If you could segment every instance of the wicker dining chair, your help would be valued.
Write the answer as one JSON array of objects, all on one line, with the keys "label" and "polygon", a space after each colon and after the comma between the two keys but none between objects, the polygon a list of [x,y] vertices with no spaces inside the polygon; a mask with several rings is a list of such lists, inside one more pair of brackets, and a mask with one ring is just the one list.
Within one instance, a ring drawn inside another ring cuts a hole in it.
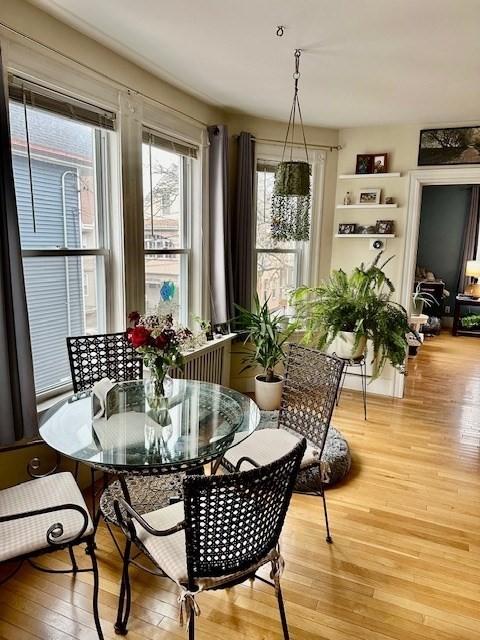
[{"label": "wicker dining chair", "polygon": [[91,388],[96,382],[106,377],[116,382],[142,379],[143,370],[143,362],[127,339],[124,332],[108,334],[66,337],[74,393],[78,393]]},{"label": "wicker dining chair", "polygon": [[[125,332],[120,333],[66,337],[74,393],[79,393],[89,390],[95,383],[105,377],[117,382],[143,379],[143,362],[127,339]],[[170,499],[181,499],[183,472],[166,476],[151,476],[126,478],[126,482],[132,501],[141,512],[152,510],[152,505],[161,506]],[[95,529],[102,513],[107,524],[117,524],[113,507],[113,501],[116,497],[123,496],[124,492],[118,480],[108,483],[105,473],[101,491],[100,506],[98,512],[96,507],[98,494],[95,490],[95,468],[91,466],[92,502],[92,513],[95,517]]]},{"label": "wicker dining chair", "polygon": [[[129,577],[129,564],[139,565],[135,558],[131,558],[131,547],[134,543],[157,567],[158,575],[166,576],[176,583],[180,591],[180,621],[185,615],[190,640],[195,639],[195,618],[200,612],[195,597],[200,591],[228,588],[250,579],[257,578],[275,588],[285,640],[289,638],[288,629],[280,584],[280,578],[284,563],[280,553],[278,542],[291,497],[294,484],[306,446],[306,440],[296,441],[294,448],[279,459],[263,467],[251,460],[254,469],[239,471],[245,460],[238,460],[235,473],[216,476],[187,476],[183,483],[184,501],[180,502],[141,516],[123,499],[114,501],[117,518],[126,537],[123,572],[117,621],[115,627],[116,634],[126,635],[131,602],[131,591]],[[271,582],[256,574],[257,569],[271,563]]]},{"label": "wicker dining chair", "polygon": [[[94,527],[84,500],[72,474],[68,472],[45,474],[45,475],[0,491],[0,565],[15,563],[13,569],[0,581],[2,585],[15,575],[26,561],[35,568],[47,573],[71,573],[75,575],[81,572],[93,572],[93,611],[96,630],[100,640],[104,637],[102,632],[98,609],[99,578],[94,541]],[[68,549],[72,569],[50,569],[35,562],[33,558],[58,551],[64,549]],[[78,568],[73,548],[83,543],[91,560],[91,568]]]},{"label": "wicker dining chair", "polygon": [[307,445],[295,486],[296,491],[317,495],[322,497],[326,528],[326,541],[332,543],[324,486],[324,470],[322,466],[322,456],[344,366],[344,362],[339,358],[327,355],[317,350],[291,343],[289,347],[286,370],[278,421],[278,429],[261,429],[256,431],[249,437],[227,451],[221,463],[228,471],[233,471],[238,461],[243,458],[252,458],[261,464],[267,464],[290,449],[299,438],[306,437]]}]

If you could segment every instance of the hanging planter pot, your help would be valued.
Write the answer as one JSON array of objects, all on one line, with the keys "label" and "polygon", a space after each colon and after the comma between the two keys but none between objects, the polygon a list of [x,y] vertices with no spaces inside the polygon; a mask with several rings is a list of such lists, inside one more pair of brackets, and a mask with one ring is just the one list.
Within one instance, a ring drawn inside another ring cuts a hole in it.
[{"label": "hanging planter pot", "polygon": [[[272,199],[272,216],[271,233],[274,241],[309,241],[310,223],[310,206],[311,202],[310,167],[298,94],[298,90],[300,50],[295,50],[294,97],[285,139],[282,160],[276,169],[274,189]],[[294,161],[292,157],[293,153],[295,129],[295,122],[297,111],[300,121],[306,157],[306,161]],[[284,158],[291,131],[291,139],[290,160],[285,162]]]}]

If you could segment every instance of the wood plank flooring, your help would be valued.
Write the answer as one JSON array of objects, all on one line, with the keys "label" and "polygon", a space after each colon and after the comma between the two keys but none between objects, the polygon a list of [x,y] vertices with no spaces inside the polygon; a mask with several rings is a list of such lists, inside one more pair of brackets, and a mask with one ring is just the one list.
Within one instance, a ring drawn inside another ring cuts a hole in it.
[{"label": "wood plank flooring", "polygon": [[[407,398],[402,401],[381,397],[368,397],[369,422],[362,420],[361,396],[346,391],[332,421],[348,438],[355,461],[348,481],[327,492],[334,545],[326,545],[320,499],[295,495],[284,530],[282,548],[287,562],[283,582],[291,638],[306,640],[480,640],[480,339],[444,335],[430,340],[410,368],[407,384]],[[0,588],[0,640],[73,639],[92,640],[96,638],[91,610],[92,575],[80,574],[76,579],[39,573],[26,566],[8,583]],[[228,591],[200,594],[201,615],[197,627],[199,640],[279,640],[282,636],[274,595],[268,587],[257,581],[252,588],[249,582]],[[170,582],[133,570],[133,608],[128,637],[132,640],[184,638],[184,630],[178,626],[177,594]],[[100,528],[98,542],[101,579],[100,609],[106,638],[115,638],[112,624],[115,618],[120,571],[118,556],[104,527]],[[66,568],[66,554],[44,560],[51,567]],[[83,566],[89,559],[79,554]]]}]

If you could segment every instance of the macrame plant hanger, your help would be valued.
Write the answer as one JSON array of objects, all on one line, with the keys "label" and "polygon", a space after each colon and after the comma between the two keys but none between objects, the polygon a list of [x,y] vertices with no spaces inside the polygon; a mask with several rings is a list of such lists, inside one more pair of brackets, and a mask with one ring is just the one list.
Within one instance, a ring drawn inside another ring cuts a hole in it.
[{"label": "macrame plant hanger", "polygon": [[[275,174],[275,181],[272,199],[272,238],[276,241],[305,241],[309,239],[310,221],[311,188],[310,183],[310,165],[301,109],[298,94],[298,84],[300,76],[299,67],[301,50],[296,49],[294,54],[295,70],[293,75],[294,83],[294,95],[287,128],[281,161],[278,165]],[[306,159],[305,161],[293,161],[293,151],[295,144],[295,128],[297,113],[300,122]],[[289,160],[285,160],[289,143],[290,145],[290,155]]]}]

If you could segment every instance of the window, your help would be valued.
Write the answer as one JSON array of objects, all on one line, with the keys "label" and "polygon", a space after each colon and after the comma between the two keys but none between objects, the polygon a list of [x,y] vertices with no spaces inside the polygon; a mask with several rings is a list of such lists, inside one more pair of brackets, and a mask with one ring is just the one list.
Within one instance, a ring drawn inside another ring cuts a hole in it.
[{"label": "window", "polygon": [[192,169],[197,153],[196,149],[180,142],[165,138],[149,130],[145,130],[143,138],[144,245],[145,257],[145,313],[171,312],[177,320],[186,324],[188,319],[190,242],[190,219],[192,207]]},{"label": "window", "polygon": [[274,242],[271,236],[271,202],[273,191],[276,162],[257,161],[256,180],[257,185],[256,194],[256,289],[261,302],[268,299],[269,307],[272,311],[281,310],[285,313],[290,313],[289,304],[289,293],[300,284],[305,254],[305,242]]},{"label": "window", "polygon": [[71,380],[65,337],[106,332],[106,299],[105,272],[108,255],[106,237],[107,136],[111,135],[104,127],[113,128],[113,115],[77,104],[65,104],[60,97],[47,90],[43,94],[36,85],[32,88],[19,79],[10,79],[10,123],[14,174],[33,358],[36,392],[40,395],[70,384]]}]

